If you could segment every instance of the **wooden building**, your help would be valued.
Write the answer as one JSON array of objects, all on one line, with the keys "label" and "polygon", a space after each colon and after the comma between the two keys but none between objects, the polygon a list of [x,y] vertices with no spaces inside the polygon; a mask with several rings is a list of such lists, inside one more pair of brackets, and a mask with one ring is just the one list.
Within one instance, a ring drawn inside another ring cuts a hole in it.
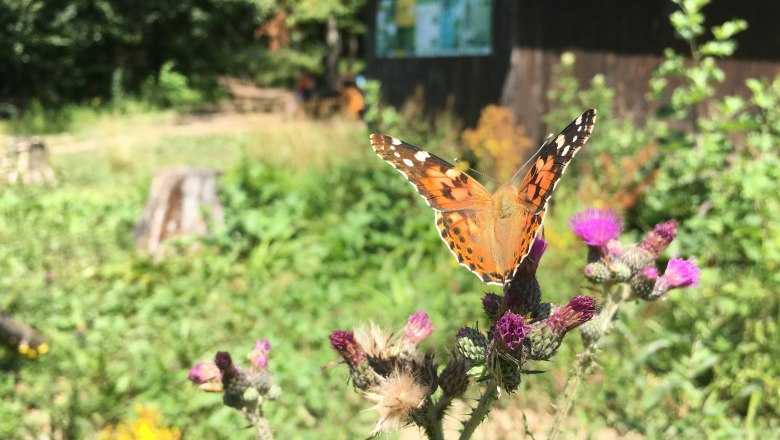
[{"label": "wooden building", "polygon": [[[664,48],[674,47],[685,54],[686,48],[676,38],[667,17],[678,7],[669,0],[492,0],[492,43],[489,54],[443,56],[388,57],[378,55],[377,12],[391,2],[428,3],[424,0],[370,0],[368,10],[370,27],[367,36],[368,77],[381,80],[385,100],[395,105],[403,103],[418,85],[424,86],[427,109],[434,110],[443,107],[448,96],[454,96],[455,112],[469,125],[475,123],[481,108],[490,103],[499,103],[509,106],[534,138],[547,131],[539,119],[551,107],[545,94],[551,85],[551,75],[563,52],[570,51],[576,55],[575,76],[586,85],[595,74],[604,74],[607,85],[616,90],[616,106],[620,114],[641,118],[652,110],[644,98],[652,71],[661,60]],[[744,79],[751,77],[773,77],[780,73],[780,0],[752,0],[737,2],[730,0],[715,0],[703,10],[709,27],[736,17],[746,19],[750,28],[737,36],[739,47],[734,57],[720,62],[727,77],[718,92],[728,94],[745,94]]]}]

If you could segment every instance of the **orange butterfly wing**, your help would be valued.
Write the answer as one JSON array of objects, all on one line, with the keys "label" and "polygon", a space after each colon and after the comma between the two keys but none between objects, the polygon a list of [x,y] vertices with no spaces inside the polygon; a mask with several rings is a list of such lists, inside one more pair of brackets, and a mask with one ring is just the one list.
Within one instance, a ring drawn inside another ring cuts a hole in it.
[{"label": "orange butterfly wing", "polygon": [[372,134],[370,140],[372,147],[377,154],[403,174],[433,209],[445,211],[452,210],[488,208],[491,203],[491,193],[477,181],[444,160],[408,143],[386,135]]},{"label": "orange butterfly wing", "polygon": [[535,158],[532,166],[519,186],[518,201],[530,211],[535,214],[545,209],[546,205],[569,162],[589,138],[596,120],[596,109],[589,109],[573,121],[548,143],[543,146]]},{"label": "orange butterfly wing", "polygon": [[569,162],[590,136],[595,121],[596,111],[591,108],[571,123],[549,143],[542,147],[518,189],[507,185],[492,194],[481,184],[442,159],[410,144],[389,136],[372,134],[370,140],[374,151],[404,175],[435,211],[436,225],[441,237],[459,262],[488,284],[506,284],[512,279],[518,267],[529,251],[542,223],[548,200]]}]

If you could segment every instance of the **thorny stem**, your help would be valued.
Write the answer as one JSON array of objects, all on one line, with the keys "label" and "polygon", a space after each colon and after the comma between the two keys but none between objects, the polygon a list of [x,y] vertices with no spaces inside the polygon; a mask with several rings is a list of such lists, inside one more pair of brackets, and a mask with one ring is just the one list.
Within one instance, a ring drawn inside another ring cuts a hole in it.
[{"label": "thorny stem", "polygon": [[426,435],[429,440],[444,440],[443,427],[443,420],[446,410],[450,405],[452,401],[452,397],[442,395],[435,403],[427,405],[427,413],[424,418],[415,421],[415,423],[425,431]]},{"label": "thorny stem", "polygon": [[560,434],[562,426],[573,404],[581,381],[595,364],[595,358],[599,351],[602,343],[602,339],[611,328],[614,317],[620,307],[628,298],[630,290],[627,284],[618,284],[604,287],[605,301],[601,311],[596,319],[588,323],[588,338],[582,337],[586,348],[578,357],[577,363],[565,386],[563,394],[556,405],[557,409],[548,437],[549,440],[556,440]]},{"label": "thorny stem", "polygon": [[484,392],[478,401],[477,405],[472,412],[469,418],[464,424],[459,439],[462,440],[466,440],[470,439],[476,429],[488,414],[491,408],[493,403],[499,396],[497,385],[494,380],[488,381]]}]

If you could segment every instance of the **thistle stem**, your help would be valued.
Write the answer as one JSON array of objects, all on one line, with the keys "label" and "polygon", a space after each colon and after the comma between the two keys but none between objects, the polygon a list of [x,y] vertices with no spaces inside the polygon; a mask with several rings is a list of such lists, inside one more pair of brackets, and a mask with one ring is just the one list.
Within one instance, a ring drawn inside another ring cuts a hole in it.
[{"label": "thistle stem", "polygon": [[247,419],[255,428],[257,432],[256,440],[273,440],[273,434],[267,419],[263,415],[260,411],[255,411],[251,412],[244,409],[244,414]]},{"label": "thistle stem", "polygon": [[628,285],[624,284],[605,285],[604,292],[605,302],[597,318],[587,324],[587,337],[583,334],[583,341],[585,348],[578,357],[578,361],[567,382],[563,393],[556,406],[557,410],[548,436],[548,440],[556,440],[560,434],[563,424],[574,402],[581,381],[590,371],[595,364],[595,358],[601,347],[603,338],[612,327],[613,320],[621,305],[628,299],[630,292]]},{"label": "thistle stem", "polygon": [[492,406],[493,402],[497,399],[499,395],[496,382],[492,380],[487,382],[486,388],[479,400],[477,405],[472,412],[469,418],[464,424],[459,439],[462,440],[466,440],[470,439],[476,429],[488,414]]},{"label": "thistle stem", "polygon": [[453,398],[442,395],[435,404],[429,405],[428,410],[428,417],[421,426],[425,432],[429,440],[444,440],[443,427],[443,420],[446,410],[450,405]]}]

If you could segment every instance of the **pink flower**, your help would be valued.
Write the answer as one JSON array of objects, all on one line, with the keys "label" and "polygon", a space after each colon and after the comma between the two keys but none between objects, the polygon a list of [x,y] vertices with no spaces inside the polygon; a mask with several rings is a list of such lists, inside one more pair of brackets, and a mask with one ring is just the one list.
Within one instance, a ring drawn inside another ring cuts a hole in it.
[{"label": "pink flower", "polygon": [[271,349],[269,340],[262,339],[257,341],[253,350],[249,353],[247,357],[250,363],[249,369],[252,370],[265,369],[268,365],[268,355]]},{"label": "pink flower", "polygon": [[586,296],[576,296],[565,305],[561,307],[556,308],[551,316],[545,321],[555,335],[561,336],[573,329],[583,324],[592,318],[596,311],[596,303],[593,297]]},{"label": "pink flower", "polygon": [[211,382],[221,382],[221,373],[215,362],[202,362],[193,366],[189,372],[188,377],[189,380],[198,385]]},{"label": "pink flower", "polygon": [[670,288],[698,286],[701,275],[701,272],[692,259],[685,260],[675,255],[669,262],[665,271],[661,278]]},{"label": "pink flower", "polygon": [[622,220],[613,209],[588,209],[583,212],[579,212],[569,219],[569,228],[588,245],[593,246],[604,246],[611,240],[616,239],[622,230],[623,225]]},{"label": "pink flower", "polygon": [[418,311],[410,315],[404,330],[403,340],[411,344],[416,346],[425,339],[433,332],[434,328],[430,319],[426,312]]}]

